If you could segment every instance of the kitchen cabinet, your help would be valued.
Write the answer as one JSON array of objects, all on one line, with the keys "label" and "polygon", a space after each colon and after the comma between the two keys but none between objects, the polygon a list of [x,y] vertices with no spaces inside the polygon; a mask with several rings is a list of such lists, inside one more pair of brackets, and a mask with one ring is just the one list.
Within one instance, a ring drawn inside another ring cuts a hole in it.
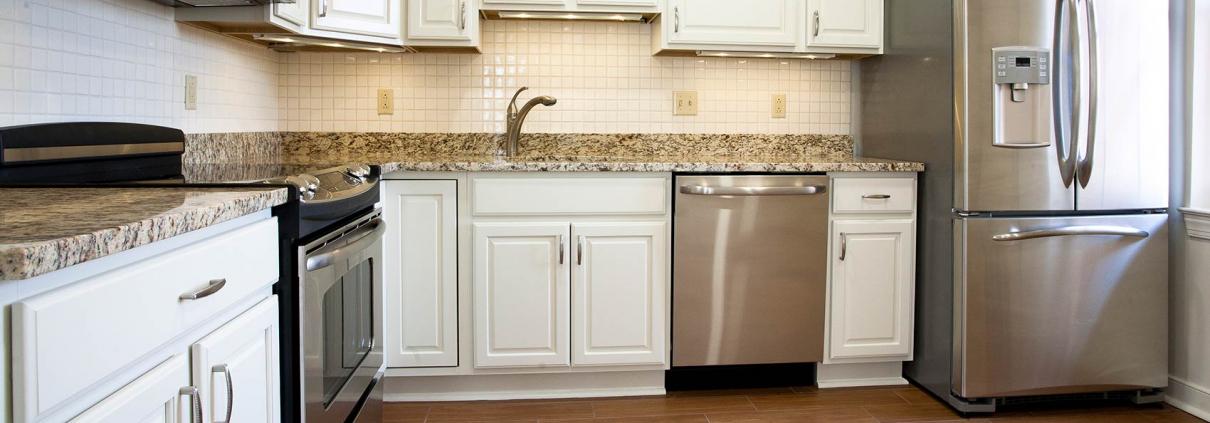
[{"label": "kitchen cabinet", "polygon": [[665,356],[665,317],[667,257],[667,228],[663,222],[602,222],[572,224],[574,266],[572,273],[572,365],[663,364]]},{"label": "kitchen cabinet", "polygon": [[197,391],[190,383],[188,356],[183,354],[174,356],[160,364],[72,419],[72,423],[115,422],[168,423],[180,423],[195,422],[190,405],[197,399]]},{"label": "kitchen cabinet", "polygon": [[456,47],[460,46],[475,47],[479,46],[479,2],[475,0],[407,0],[406,27],[406,44],[414,46],[443,46]]},{"label": "kitchen cabinet", "polygon": [[861,358],[874,359],[888,357],[899,359],[911,354],[914,256],[914,222],[910,220],[839,220],[833,223],[832,270],[830,301],[831,307],[830,343],[830,358]]},{"label": "kitchen cabinet", "polygon": [[385,182],[383,196],[384,217],[390,230],[385,236],[384,292],[386,325],[385,348],[387,367],[445,367],[458,365],[458,303],[457,180],[407,180]]},{"label": "kitchen cabinet", "polygon": [[401,35],[403,11],[403,0],[312,0],[312,22],[311,29],[325,31],[381,37],[391,39],[399,39]]},{"label": "kitchen cabinet", "polygon": [[882,47],[883,15],[883,0],[807,0],[808,32],[807,46],[813,48],[839,47],[844,48],[866,48],[877,49]]},{"label": "kitchen cabinet", "polygon": [[291,3],[271,3],[271,10],[272,14],[270,21],[280,26],[299,32],[307,28],[311,1],[295,1]]},{"label": "kitchen cabinet", "polygon": [[801,0],[766,0],[742,2],[731,0],[669,0],[668,9],[663,17],[666,25],[670,25],[669,43],[684,44],[704,44],[738,46],[757,46],[792,50],[799,42],[800,35],[799,30],[800,14],[802,9]]},{"label": "kitchen cabinet", "polygon": [[191,367],[194,384],[200,392],[203,415],[208,422],[257,422],[274,423],[280,421],[280,374],[278,335],[278,303],[275,295],[263,301],[191,346]]},{"label": "kitchen cabinet", "polygon": [[570,236],[567,223],[546,223],[494,222],[473,224],[473,271],[475,330],[475,367],[569,366],[569,268],[566,243]]}]

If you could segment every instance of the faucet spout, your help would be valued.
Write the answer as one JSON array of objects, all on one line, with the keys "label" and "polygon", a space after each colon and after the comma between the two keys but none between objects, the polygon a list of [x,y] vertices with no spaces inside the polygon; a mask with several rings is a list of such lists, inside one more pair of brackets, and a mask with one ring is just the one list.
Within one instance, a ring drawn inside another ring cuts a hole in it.
[{"label": "faucet spout", "polygon": [[505,146],[507,157],[515,157],[518,149],[518,142],[522,126],[527,115],[533,108],[540,104],[544,106],[554,106],[558,100],[550,96],[542,96],[536,97],[530,100],[518,110],[516,106],[516,101],[520,93],[528,89],[527,87],[522,87],[515,93],[507,111],[507,125],[506,146]]}]

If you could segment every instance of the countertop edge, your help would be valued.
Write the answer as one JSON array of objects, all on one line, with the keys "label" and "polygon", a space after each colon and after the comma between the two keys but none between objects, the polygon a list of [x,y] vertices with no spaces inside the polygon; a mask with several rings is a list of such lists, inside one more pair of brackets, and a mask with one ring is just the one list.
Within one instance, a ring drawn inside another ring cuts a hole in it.
[{"label": "countertop edge", "polygon": [[681,162],[674,163],[642,162],[561,162],[457,161],[417,161],[413,162],[397,161],[379,163],[384,173],[411,171],[437,172],[442,171],[491,172],[755,172],[787,173],[792,172],[910,172],[917,173],[925,171],[924,163],[891,161],[883,162],[855,162],[747,163],[703,163]]}]

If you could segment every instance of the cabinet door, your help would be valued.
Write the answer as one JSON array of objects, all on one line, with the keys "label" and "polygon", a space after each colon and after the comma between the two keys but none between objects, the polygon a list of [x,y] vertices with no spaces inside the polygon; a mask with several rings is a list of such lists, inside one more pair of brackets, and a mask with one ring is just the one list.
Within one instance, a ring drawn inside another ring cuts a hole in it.
[{"label": "cabinet door", "polygon": [[190,405],[196,400],[196,392],[190,394],[192,387],[189,383],[189,361],[187,356],[183,354],[171,358],[144,374],[71,420],[74,423],[111,422],[154,423],[176,423],[193,422]]},{"label": "cabinet door", "polygon": [[746,1],[724,0],[669,0],[670,9],[665,11],[662,18],[670,30],[669,43],[712,44],[764,47],[795,47],[799,42],[798,24],[801,11],[800,0],[760,0]]},{"label": "cabinet door", "polygon": [[567,246],[570,226],[566,223],[475,223],[473,230],[473,277],[475,328],[475,367],[565,366],[569,365],[569,300]]},{"label": "cabinet door", "polygon": [[457,275],[457,182],[450,180],[427,181],[386,181],[383,215],[389,229],[385,237],[384,295],[385,299],[385,339],[386,361],[389,367],[437,367],[458,365]]},{"label": "cabinet door", "polygon": [[274,423],[280,420],[280,392],[279,377],[280,367],[278,355],[278,305],[276,296],[271,296],[194,344],[191,349],[193,381],[201,393],[203,415],[206,422],[259,422]]},{"label": "cabinet door", "polygon": [[575,0],[577,5],[586,6],[617,7],[654,7],[658,6],[656,0]]},{"label": "cabinet door", "polygon": [[573,365],[664,364],[666,355],[665,340],[667,303],[667,261],[668,253],[665,224],[661,222],[637,223],[617,222],[574,224],[572,233],[575,243],[572,249],[572,361]]},{"label": "cabinet door", "polygon": [[832,260],[832,279],[830,287],[830,358],[868,358],[907,357],[911,352],[914,256],[914,223],[910,220],[874,221],[850,221],[838,220],[833,223]]},{"label": "cabinet door", "polygon": [[312,0],[312,14],[314,18],[312,27],[315,29],[399,39],[401,32],[402,0]]},{"label": "cabinet door", "polygon": [[466,41],[472,40],[472,34],[477,33],[478,21],[478,13],[477,0],[407,0],[407,38],[411,40]]},{"label": "cabinet door", "polygon": [[880,48],[882,44],[883,18],[883,0],[808,0],[808,47]]},{"label": "cabinet door", "polygon": [[295,1],[292,3],[272,3],[272,19],[276,24],[290,28],[296,31],[300,31],[307,27],[307,20],[310,2],[306,1]]}]

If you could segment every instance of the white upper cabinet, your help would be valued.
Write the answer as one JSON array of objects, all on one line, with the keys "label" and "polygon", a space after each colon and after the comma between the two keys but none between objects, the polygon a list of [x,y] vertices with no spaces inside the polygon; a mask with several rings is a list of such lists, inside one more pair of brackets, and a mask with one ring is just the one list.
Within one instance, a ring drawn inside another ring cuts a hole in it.
[{"label": "white upper cabinet", "polygon": [[296,1],[292,3],[272,3],[272,22],[278,25],[297,31],[299,31],[307,27],[310,2],[306,1]]},{"label": "white upper cabinet", "polygon": [[569,365],[569,284],[568,251],[569,225],[565,223],[475,223],[473,229],[473,274],[475,327],[474,331],[475,367],[548,367]]},{"label": "white upper cabinet", "polygon": [[848,48],[865,48],[880,49],[882,45],[883,21],[883,0],[808,0],[808,32],[807,45],[811,48],[831,47]]},{"label": "white upper cabinet", "polygon": [[440,46],[478,46],[479,34],[479,2],[475,0],[407,0],[407,14],[406,44],[423,46],[427,45]]},{"label": "white upper cabinet", "polygon": [[191,346],[193,382],[201,393],[204,420],[208,422],[253,422],[276,423],[280,418],[280,363],[278,349],[278,305],[276,296],[271,296]]},{"label": "white upper cabinet", "polygon": [[69,421],[76,423],[127,422],[152,423],[186,423],[195,421],[190,405],[197,401],[197,391],[190,385],[189,362],[187,355],[181,354],[172,357],[136,379]]},{"label": "white upper cabinet", "polygon": [[837,220],[833,222],[832,277],[830,288],[830,359],[865,359],[872,362],[881,359],[901,361],[912,352],[912,320],[914,279],[914,220]]},{"label": "white upper cabinet", "polygon": [[450,367],[458,365],[457,182],[452,180],[418,180],[396,181],[386,181],[383,199],[384,217],[390,230],[386,233],[384,275],[386,359],[388,367]]},{"label": "white upper cabinet", "polygon": [[665,341],[666,316],[667,228],[663,222],[604,222],[600,223],[576,223],[572,225],[573,247],[572,292],[572,365],[618,365],[663,364],[666,356]]},{"label": "white upper cabinet", "polygon": [[801,0],[760,0],[746,1],[724,0],[669,0],[667,9],[662,17],[669,44],[702,44],[757,47],[773,47],[779,50],[792,49],[799,44],[800,36],[799,30],[800,14],[802,9]]},{"label": "white upper cabinet", "polygon": [[312,0],[312,29],[395,39],[400,38],[402,29],[403,5],[403,0]]}]

